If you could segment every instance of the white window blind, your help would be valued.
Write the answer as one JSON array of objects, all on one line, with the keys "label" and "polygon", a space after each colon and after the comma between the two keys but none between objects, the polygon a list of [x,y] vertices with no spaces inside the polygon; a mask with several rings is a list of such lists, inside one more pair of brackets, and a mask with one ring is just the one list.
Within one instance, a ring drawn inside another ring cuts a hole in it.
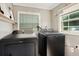
[{"label": "white window blind", "polygon": [[39,16],[37,15],[25,14],[19,14],[20,16],[19,20],[20,19],[19,23],[20,22],[19,26],[20,25],[19,29],[20,27],[20,30],[23,30],[25,34],[26,33],[32,33],[36,31],[37,31],[37,25],[39,25]]}]

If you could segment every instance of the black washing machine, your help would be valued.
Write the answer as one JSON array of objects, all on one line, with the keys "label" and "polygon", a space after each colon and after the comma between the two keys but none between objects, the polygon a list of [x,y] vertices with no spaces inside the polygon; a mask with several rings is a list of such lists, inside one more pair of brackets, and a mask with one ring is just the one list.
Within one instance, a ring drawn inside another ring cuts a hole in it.
[{"label": "black washing machine", "polygon": [[65,44],[65,35],[57,32],[39,32],[38,35],[38,52],[40,56],[47,56],[47,46],[49,46],[50,54],[50,56],[64,56],[64,52],[65,48],[64,50]]}]

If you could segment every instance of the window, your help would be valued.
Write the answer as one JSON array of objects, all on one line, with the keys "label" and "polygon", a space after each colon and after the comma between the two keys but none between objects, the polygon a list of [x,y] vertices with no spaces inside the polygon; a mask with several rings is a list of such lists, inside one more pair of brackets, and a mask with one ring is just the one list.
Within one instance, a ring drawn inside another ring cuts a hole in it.
[{"label": "window", "polygon": [[62,15],[62,22],[63,26],[62,26],[64,31],[79,31],[79,10],[75,10],[77,11],[73,11],[69,13]]},{"label": "window", "polygon": [[19,23],[19,29],[24,31],[24,33],[32,33],[36,31],[37,31],[37,25],[39,25],[39,16],[37,15],[29,14],[25,14],[21,13],[20,15],[19,13],[19,18],[20,22],[19,20],[20,25]]}]

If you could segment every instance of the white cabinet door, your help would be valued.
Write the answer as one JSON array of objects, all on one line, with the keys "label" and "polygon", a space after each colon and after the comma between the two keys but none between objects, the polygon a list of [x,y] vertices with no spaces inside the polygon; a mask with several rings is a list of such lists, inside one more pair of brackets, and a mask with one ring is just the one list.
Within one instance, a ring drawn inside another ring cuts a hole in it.
[{"label": "white cabinet door", "polygon": [[9,10],[7,4],[3,3],[1,3],[1,8],[4,13],[5,16],[8,17],[10,16]]}]

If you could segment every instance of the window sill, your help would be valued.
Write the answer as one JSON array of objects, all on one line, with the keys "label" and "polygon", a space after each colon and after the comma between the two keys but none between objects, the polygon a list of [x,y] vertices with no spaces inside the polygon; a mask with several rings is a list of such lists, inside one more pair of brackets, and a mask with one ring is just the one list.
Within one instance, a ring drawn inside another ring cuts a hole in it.
[{"label": "window sill", "polygon": [[64,32],[59,32],[67,35],[79,35],[79,31],[62,31]]}]

